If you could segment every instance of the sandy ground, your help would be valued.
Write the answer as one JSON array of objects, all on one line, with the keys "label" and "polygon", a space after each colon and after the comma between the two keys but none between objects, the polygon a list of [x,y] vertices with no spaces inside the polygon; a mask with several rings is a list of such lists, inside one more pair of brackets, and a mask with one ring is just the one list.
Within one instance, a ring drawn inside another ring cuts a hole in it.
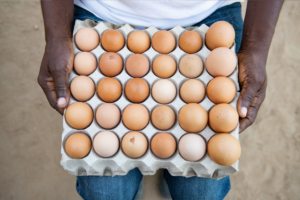
[{"label": "sandy ground", "polygon": [[[36,81],[45,44],[42,18],[39,1],[26,2],[22,1],[0,1],[0,10],[0,123],[1,131],[0,150],[0,199],[15,199],[72,200],[81,199],[75,191],[75,177],[64,170],[59,164],[62,126],[62,117],[49,106],[43,93]],[[271,48],[267,65],[269,80],[266,100],[261,108],[255,124],[241,135],[242,155],[240,162],[240,172],[231,176],[232,188],[226,199],[261,200],[275,199],[292,200],[300,198],[300,169],[300,134],[299,129],[300,115],[300,69],[299,65],[300,59],[300,28],[299,24],[300,16],[300,1],[286,1],[281,14]],[[145,190],[143,199],[160,199],[156,184],[158,175],[145,177]]]}]

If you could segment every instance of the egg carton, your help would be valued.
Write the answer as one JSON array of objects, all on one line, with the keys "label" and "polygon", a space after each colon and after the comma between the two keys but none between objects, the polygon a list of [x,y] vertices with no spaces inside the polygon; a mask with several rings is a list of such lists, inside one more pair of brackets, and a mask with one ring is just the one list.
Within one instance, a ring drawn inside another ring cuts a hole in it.
[{"label": "egg carton", "polygon": [[[219,179],[234,173],[238,171],[238,161],[230,166],[221,166],[212,161],[206,152],[205,156],[199,161],[195,162],[188,161],[181,157],[177,148],[175,154],[169,158],[165,159],[160,159],[153,154],[150,149],[150,141],[155,134],[161,132],[167,132],[172,134],[175,138],[178,144],[179,139],[186,133],[178,123],[178,112],[186,103],[179,97],[179,90],[182,83],[188,79],[181,74],[178,69],[178,64],[181,58],[187,54],[180,49],[178,45],[178,41],[181,34],[187,30],[193,30],[201,35],[203,42],[201,50],[194,54],[201,58],[205,67],[205,61],[208,55],[211,51],[205,46],[205,35],[209,26],[203,25],[196,27],[183,28],[177,25],[173,29],[169,30],[176,38],[176,48],[169,55],[176,59],[177,67],[176,73],[168,79],[173,82],[177,89],[176,98],[170,103],[165,105],[169,106],[176,112],[176,123],[171,129],[164,131],[158,130],[152,125],[151,120],[145,128],[140,131],[148,138],[148,148],[145,154],[141,157],[137,159],[133,159],[125,155],[120,147],[118,151],[113,157],[107,158],[103,158],[97,155],[93,148],[85,158],[81,159],[73,159],[67,155],[64,148],[66,140],[71,134],[78,132],[85,133],[93,140],[94,136],[101,131],[107,130],[100,127],[94,118],[90,126],[82,130],[77,130],[69,126],[64,117],[63,120],[63,127],[61,152],[62,157],[60,162],[64,169],[75,175],[105,175],[109,176],[124,175],[137,166],[143,175],[154,175],[158,169],[163,168],[168,169],[171,175],[189,177],[193,176],[214,178]],[[81,51],[77,47],[74,41],[74,36],[78,30],[84,27],[93,27],[98,33],[100,38],[105,31],[109,29],[115,29],[121,32],[126,41],[129,34],[136,29],[127,24],[121,26],[117,26],[107,22],[96,22],[89,20],[82,21],[76,20],[73,35],[73,44],[75,55]],[[125,84],[132,78],[126,71],[124,67],[122,72],[118,76],[114,77],[121,82],[123,90],[122,96],[114,103],[122,111],[131,103],[126,97],[124,91]],[[143,54],[147,57],[150,63],[150,70],[147,75],[142,78],[148,82],[151,90],[154,83],[159,79],[152,71],[152,62],[160,54],[151,47]],[[110,130],[118,136],[121,144],[122,137],[129,131],[121,121],[116,127]],[[86,102],[94,110],[94,117],[98,107],[104,103],[95,92],[94,96],[90,100]],[[142,103],[148,110],[150,115],[154,108],[161,104],[158,103],[151,97],[151,91],[149,97]],[[101,72],[98,65],[97,69],[89,76],[94,82],[96,86],[105,77]],[[212,136],[216,134],[207,124],[205,129],[198,133],[202,136],[207,143]],[[202,74],[197,79],[201,81],[206,87],[209,81],[213,78],[204,67]],[[124,65],[129,56],[133,54],[127,47],[125,42],[124,48],[117,52],[123,59]],[[100,57],[106,52],[100,45],[90,52],[96,57],[98,63]],[[206,97],[199,103],[208,111],[215,105]],[[238,75],[238,66],[235,70],[229,77],[235,83],[237,91],[239,92]],[[151,26],[143,31],[148,34],[150,38],[159,30],[153,26]],[[229,133],[238,139],[239,135],[239,126]],[[78,74],[73,70],[68,77],[70,83]],[[236,108],[237,100],[240,93],[237,92],[235,98],[230,104]],[[70,104],[76,102],[75,98],[71,97]],[[230,49],[235,53],[235,43]]]}]

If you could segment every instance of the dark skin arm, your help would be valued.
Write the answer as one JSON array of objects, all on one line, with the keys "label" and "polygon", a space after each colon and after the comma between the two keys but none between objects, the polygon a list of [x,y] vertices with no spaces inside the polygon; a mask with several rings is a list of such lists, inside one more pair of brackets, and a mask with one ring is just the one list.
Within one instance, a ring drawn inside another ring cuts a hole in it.
[{"label": "dark skin arm", "polygon": [[51,106],[63,115],[63,111],[67,106],[70,98],[70,94],[68,82],[68,74],[71,72],[73,65],[74,54],[72,42],[72,29],[74,13],[74,4],[73,0],[42,0],[41,3],[44,21],[46,45],[44,56],[42,61],[38,78],[38,82],[45,94]]},{"label": "dark skin arm", "polygon": [[265,98],[267,85],[266,64],[269,49],[282,5],[285,0],[248,0],[247,9],[244,24],[243,37],[240,50],[238,53],[239,67],[239,80],[241,88],[241,91],[237,106],[240,117],[240,132],[244,131],[249,126],[254,122],[260,107]]},{"label": "dark skin arm", "polygon": [[[237,106],[240,117],[240,133],[254,122],[258,111],[265,97],[267,83],[266,68],[266,63],[269,49],[279,14],[284,0],[248,0],[247,10],[244,25],[243,37],[240,51],[238,52],[239,64],[239,78],[241,89],[241,93]],[[70,98],[70,94],[68,82],[68,75],[72,69],[74,57],[72,43],[72,35],[73,11],[74,5],[73,0],[63,0],[65,1],[55,0],[47,1],[41,0],[45,27],[46,47],[38,79],[38,81],[44,92],[51,106],[63,115],[63,111],[67,106]]]}]

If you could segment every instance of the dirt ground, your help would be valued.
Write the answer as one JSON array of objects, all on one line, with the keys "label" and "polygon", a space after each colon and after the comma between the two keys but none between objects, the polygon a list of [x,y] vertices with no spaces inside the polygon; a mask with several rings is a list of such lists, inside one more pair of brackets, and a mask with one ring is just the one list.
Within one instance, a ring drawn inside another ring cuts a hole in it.
[{"label": "dirt ground", "polygon": [[[62,127],[62,117],[51,108],[36,81],[45,45],[43,23],[39,1],[0,1],[0,128],[1,137],[0,144],[0,199],[6,199],[29,200],[33,199],[54,200],[71,200],[81,199],[75,191],[75,176],[71,175],[60,166],[60,151]],[[293,200],[300,198],[300,153],[300,124],[300,78],[300,55],[300,28],[299,24],[300,16],[300,1],[286,1],[281,14],[268,58],[268,84],[267,97],[261,109],[254,125],[247,129],[240,137],[242,148],[242,156],[240,160],[240,172],[231,176],[232,188],[226,199],[261,200],[272,200],[276,199]],[[164,199],[159,196],[157,188],[157,176],[145,176],[145,191],[142,199]]]}]

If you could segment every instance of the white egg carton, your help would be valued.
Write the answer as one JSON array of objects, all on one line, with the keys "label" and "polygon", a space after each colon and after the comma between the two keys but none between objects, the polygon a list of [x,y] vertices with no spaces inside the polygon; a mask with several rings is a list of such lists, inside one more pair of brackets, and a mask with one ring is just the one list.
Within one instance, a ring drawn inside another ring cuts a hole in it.
[{"label": "white egg carton", "polygon": [[[105,130],[98,125],[95,118],[90,126],[83,130],[77,130],[69,126],[64,117],[63,120],[63,127],[61,153],[62,154],[61,163],[64,169],[75,175],[106,175],[110,176],[121,175],[125,175],[133,168],[138,167],[143,175],[154,175],[159,168],[167,168],[172,175],[189,177],[193,176],[204,177],[208,177],[218,179],[229,175],[238,171],[238,161],[230,166],[221,166],[213,162],[209,157],[207,153],[200,161],[194,162],[187,161],[181,157],[177,148],[174,155],[167,159],[160,159],[153,154],[150,149],[150,142],[153,136],[159,132],[167,132],[172,134],[175,138],[178,146],[179,139],[186,133],[179,125],[177,116],[179,111],[186,103],[182,101],[179,95],[180,86],[184,81],[188,79],[181,74],[178,69],[178,64],[180,60],[186,53],[181,50],[178,45],[179,36],[186,30],[193,30],[199,33],[203,40],[203,45],[200,51],[195,54],[201,58],[205,67],[205,60],[210,51],[205,45],[205,34],[209,28],[205,25],[198,27],[192,27],[185,29],[177,25],[169,31],[176,37],[176,49],[168,55],[172,56],[177,62],[177,71],[169,80],[173,82],[177,88],[177,94],[175,99],[167,105],[171,107],[176,113],[176,123],[170,130],[164,131],[156,129],[151,122],[143,129],[140,132],[144,133],[148,139],[148,150],[141,158],[135,159],[130,158],[123,153],[121,147],[113,157],[109,158],[103,158],[97,155],[93,149],[90,152],[84,159],[73,159],[67,155],[64,149],[65,142],[69,135],[76,132],[81,132],[86,134],[93,140],[94,136],[101,131]],[[113,28],[121,32],[126,40],[128,36],[134,29],[129,24],[118,26],[105,22],[96,22],[89,20],[82,21],[76,20],[73,35],[81,28],[86,27],[92,27],[98,32],[100,37],[107,30]],[[124,91],[124,86],[132,77],[128,75],[125,69],[125,63],[129,56],[133,54],[125,45],[123,49],[117,52],[122,58],[124,62],[124,70],[115,78],[122,83],[123,91],[121,98],[114,103],[122,112],[126,106],[132,103],[127,100]],[[147,81],[151,89],[153,84],[160,79],[152,71],[152,62],[160,54],[151,47],[143,54],[150,60],[150,71],[143,79]],[[122,137],[130,130],[125,127],[121,120],[117,127],[109,130],[118,135],[121,144]],[[96,91],[95,95],[86,103],[90,105],[95,113],[100,104],[105,103],[98,96]],[[148,109],[150,114],[155,107],[159,105],[151,96],[151,91],[149,97],[142,104]],[[198,133],[205,139],[206,143],[216,133],[207,125],[205,129]],[[99,81],[105,77],[100,71],[98,66],[96,70],[89,76],[94,82],[97,87]],[[203,73],[197,78],[206,86],[213,77],[204,69]],[[106,52],[100,45],[92,51],[98,62],[100,57]],[[199,103],[208,111],[215,105],[206,97]],[[235,70],[229,77],[234,81],[238,92],[239,89],[238,78],[238,66]],[[143,30],[151,37],[159,30],[153,26]],[[240,127],[236,127],[230,134],[238,139],[239,135],[238,131]],[[78,75],[73,69],[69,76],[69,82]],[[236,108],[236,104],[239,93],[237,93],[234,99],[230,104]],[[73,40],[75,54],[81,52],[76,46]],[[70,104],[76,102],[75,98],[71,97]],[[235,44],[230,48],[234,53]]]}]

